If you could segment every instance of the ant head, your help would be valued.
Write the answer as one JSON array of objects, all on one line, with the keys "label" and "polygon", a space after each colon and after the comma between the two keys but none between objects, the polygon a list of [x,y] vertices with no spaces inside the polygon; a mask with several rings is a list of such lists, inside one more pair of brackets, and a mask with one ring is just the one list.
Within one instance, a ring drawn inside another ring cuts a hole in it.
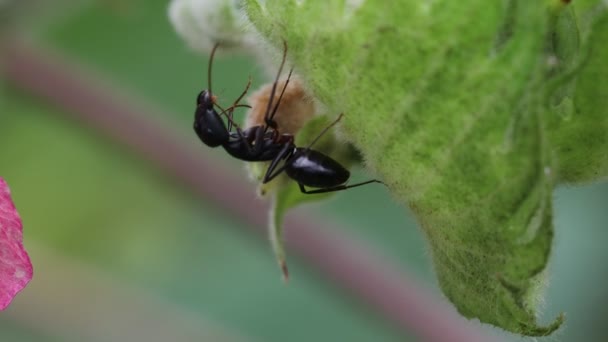
[{"label": "ant head", "polygon": [[[225,124],[213,107],[213,103],[208,107],[205,106],[205,101],[202,105],[198,106],[195,112],[193,127],[200,140],[209,147],[217,147],[229,141],[229,132],[226,128]],[[208,92],[204,91],[199,96],[199,98],[203,97],[203,101],[210,99]]]},{"label": "ant head", "polygon": [[215,102],[216,97],[211,94],[210,90],[203,90],[198,94],[197,99],[197,106],[201,106],[205,108],[206,109],[212,109]]}]

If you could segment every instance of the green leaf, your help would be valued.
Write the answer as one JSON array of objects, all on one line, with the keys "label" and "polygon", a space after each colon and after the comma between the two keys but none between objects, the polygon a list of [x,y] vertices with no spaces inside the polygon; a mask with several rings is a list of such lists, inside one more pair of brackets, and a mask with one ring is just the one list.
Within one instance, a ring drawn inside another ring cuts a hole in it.
[{"label": "green leaf", "polygon": [[[599,112],[585,113],[574,123],[556,125],[557,119],[571,108],[599,108],[601,88],[591,89],[591,73],[598,73],[606,55],[592,51],[584,64],[579,50],[581,46],[576,13],[562,0],[529,1],[525,0],[493,1],[402,1],[388,6],[381,0],[341,1],[245,0],[248,16],[262,36],[278,47],[287,40],[292,61],[317,98],[333,112],[345,112],[345,117],[341,125],[346,137],[362,154],[367,166],[378,172],[396,197],[414,211],[429,242],[439,283],[443,291],[462,314],[519,334],[537,336],[550,334],[563,323],[563,314],[547,325],[539,325],[536,316],[553,235],[552,216],[552,190],[559,181],[568,180],[567,169],[576,169],[587,181],[601,176],[582,164],[586,161],[602,161],[601,149],[593,150],[593,156],[567,162],[565,144],[568,140],[573,157],[591,151],[588,143],[569,141],[581,134],[592,134],[594,142],[603,142],[600,136],[605,127],[593,127],[604,120]],[[607,41],[605,35],[588,39],[596,42]],[[592,1],[582,1],[585,8],[592,8]]]}]

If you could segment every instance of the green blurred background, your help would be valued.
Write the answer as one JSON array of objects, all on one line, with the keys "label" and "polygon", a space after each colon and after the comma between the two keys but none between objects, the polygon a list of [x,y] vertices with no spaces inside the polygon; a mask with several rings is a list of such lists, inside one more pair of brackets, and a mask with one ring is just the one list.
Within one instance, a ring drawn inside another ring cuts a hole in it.
[{"label": "green blurred background", "polygon": [[[288,287],[282,283],[268,242],[240,226],[244,223],[220,210],[211,202],[200,199],[139,156],[90,127],[73,120],[52,105],[4,82],[0,94],[0,176],[7,180],[24,223],[25,244],[32,257],[35,272],[33,281],[0,316],[0,341],[318,341],[397,341],[417,339],[404,335],[358,301],[333,287],[309,266],[292,257],[290,265],[294,277]],[[0,16],[5,25],[13,17],[11,28],[34,44],[57,52],[74,64],[87,69],[125,95],[142,100],[169,116],[161,118],[180,128],[185,137],[200,145],[191,129],[195,96],[206,83],[206,58],[191,52],[175,34],[166,16],[167,1],[60,1],[50,4],[42,1]],[[555,193],[556,236],[541,321],[547,322],[563,310],[567,315],[566,324],[549,341],[608,340],[608,289],[604,283],[608,278],[607,255],[608,183],[592,185],[558,189]],[[349,229],[347,233],[370,244],[374,251],[393,259],[403,270],[439,293],[423,238],[410,214],[391,199],[389,192],[378,186],[369,186],[356,191],[339,193],[332,199],[307,208],[321,221],[336,222]],[[217,59],[214,68],[214,89],[224,98],[236,98],[248,74],[253,75],[255,89],[265,79],[255,62],[245,57],[228,56]],[[232,168],[236,174],[246,177],[242,163],[232,160],[219,150],[213,154],[217,161]],[[475,323],[476,327],[509,341],[521,339]],[[359,170],[354,177],[367,177]]]}]

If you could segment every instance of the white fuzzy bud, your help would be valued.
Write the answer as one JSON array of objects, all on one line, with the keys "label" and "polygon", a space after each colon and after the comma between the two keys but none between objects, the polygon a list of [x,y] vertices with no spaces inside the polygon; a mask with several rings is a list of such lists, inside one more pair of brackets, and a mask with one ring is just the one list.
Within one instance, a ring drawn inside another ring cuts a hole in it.
[{"label": "white fuzzy bud", "polygon": [[238,0],[172,0],[168,9],[168,13],[170,21],[179,35],[194,49],[203,53],[208,53],[214,45],[219,42],[222,46],[222,50],[247,48],[256,39],[256,35],[246,17]]}]

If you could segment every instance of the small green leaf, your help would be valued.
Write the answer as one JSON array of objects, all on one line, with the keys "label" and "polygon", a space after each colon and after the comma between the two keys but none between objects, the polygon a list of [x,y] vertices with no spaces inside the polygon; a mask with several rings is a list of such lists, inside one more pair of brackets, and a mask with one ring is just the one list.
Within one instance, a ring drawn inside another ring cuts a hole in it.
[{"label": "small green leaf", "polygon": [[[591,147],[590,143],[603,143],[605,116],[597,108],[606,108],[604,88],[591,89],[594,82],[606,85],[605,78],[593,80],[591,74],[605,75],[606,48],[598,46],[608,38],[599,20],[589,40],[580,40],[577,14],[563,0],[453,1],[401,1],[388,6],[381,0],[341,1],[245,0],[248,16],[260,33],[278,47],[284,39],[288,42],[291,60],[319,100],[335,113],[345,112],[342,127],[346,136],[362,154],[367,165],[380,174],[395,196],[414,211],[428,239],[441,289],[462,314],[519,334],[537,336],[550,334],[562,324],[563,315],[543,327],[535,320],[553,236],[552,213],[552,190],[559,180],[594,180],[602,175],[606,149]],[[573,122],[555,124],[562,119],[580,111],[586,111]],[[594,47],[585,62],[581,56],[587,45]],[[584,7],[598,9],[589,1],[583,1]],[[587,151],[594,156],[576,159]]]},{"label": "small green leaf", "polygon": [[284,249],[283,221],[284,217],[288,210],[296,206],[304,203],[308,201],[319,201],[328,195],[312,196],[307,196],[301,193],[298,185],[294,182],[286,182],[275,191],[269,223],[269,237],[279,266],[283,274],[284,281],[287,281],[289,277],[285,248]]}]

